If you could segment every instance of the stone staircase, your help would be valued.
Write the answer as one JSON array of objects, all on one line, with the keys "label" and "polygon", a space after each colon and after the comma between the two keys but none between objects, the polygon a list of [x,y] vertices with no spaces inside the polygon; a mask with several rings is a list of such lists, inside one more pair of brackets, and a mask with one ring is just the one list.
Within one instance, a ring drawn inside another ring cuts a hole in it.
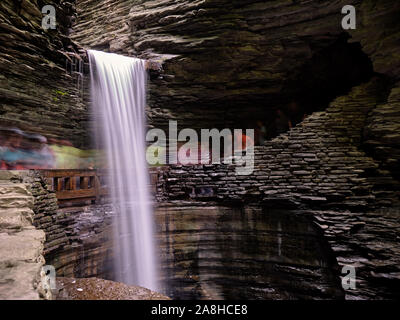
[{"label": "stone staircase", "polygon": [[34,214],[32,210],[34,199],[29,190],[29,184],[24,182],[28,177],[28,172],[4,171],[0,171],[0,300],[21,299],[35,300],[42,298],[51,299],[51,294],[49,290],[45,290],[43,285],[46,277],[42,269],[45,261],[42,254],[45,235],[42,230],[37,230],[32,224]]}]

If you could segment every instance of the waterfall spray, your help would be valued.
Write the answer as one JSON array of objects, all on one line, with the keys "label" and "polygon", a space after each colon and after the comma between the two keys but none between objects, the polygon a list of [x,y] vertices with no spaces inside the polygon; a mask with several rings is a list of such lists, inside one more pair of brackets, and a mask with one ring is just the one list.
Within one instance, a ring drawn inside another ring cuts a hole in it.
[{"label": "waterfall spray", "polygon": [[94,115],[100,122],[102,130],[97,130],[97,134],[102,142],[107,154],[110,181],[109,186],[114,206],[117,212],[115,220],[115,262],[116,280],[131,285],[138,285],[154,290],[158,289],[157,282],[156,254],[154,246],[153,221],[147,165],[145,158],[145,137],[146,119],[145,115],[146,93],[146,82],[147,74],[144,60],[90,50],[88,52],[91,69],[91,84],[93,109]]}]

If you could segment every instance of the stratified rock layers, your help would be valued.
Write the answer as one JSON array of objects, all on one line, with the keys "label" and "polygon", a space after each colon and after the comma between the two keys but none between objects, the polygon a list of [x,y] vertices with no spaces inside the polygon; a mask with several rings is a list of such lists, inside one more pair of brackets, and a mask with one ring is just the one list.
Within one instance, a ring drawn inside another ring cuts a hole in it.
[{"label": "stratified rock layers", "polygon": [[[342,39],[358,47],[369,59],[374,71],[381,75],[371,81],[369,74],[363,84],[348,82],[347,92],[334,92],[332,88],[323,88],[334,100],[325,111],[312,114],[301,124],[256,150],[254,174],[238,178],[232,168],[217,165],[172,167],[166,171],[158,198],[202,201],[243,202],[247,203],[258,202],[269,208],[281,206],[294,209],[312,207],[309,213],[323,231],[340,265],[350,264],[359,268],[359,290],[345,293],[349,299],[363,298],[368,299],[397,296],[399,249],[397,242],[399,227],[396,221],[398,209],[383,209],[398,202],[399,139],[398,126],[400,61],[398,57],[400,28],[400,2],[393,0],[337,1],[231,1],[225,0],[183,1],[131,1],[127,0],[111,1],[77,0],[78,19],[71,37],[85,47],[160,60],[165,70],[157,77],[151,77],[148,117],[151,125],[166,129],[168,119],[178,120],[183,128],[233,127],[250,114],[258,115],[284,105],[294,97],[307,96],[310,104],[320,92],[320,83],[328,79],[343,83],[351,72],[344,72],[332,79],[326,69],[310,68],[326,51],[330,52]],[[352,4],[357,8],[357,30],[344,31],[341,27],[341,7]],[[333,54],[329,58],[330,68],[345,69],[349,66]],[[201,188],[211,188],[213,192],[209,199],[201,195]]]},{"label": "stratified rock layers", "polygon": [[249,175],[238,176],[234,165],[208,165],[186,166],[179,165],[171,166],[165,171],[164,186],[166,199],[185,199],[196,198],[196,188],[212,188],[213,192],[212,197],[221,201],[270,201],[280,199],[287,202],[292,200],[296,205],[303,204],[337,208],[366,208],[390,206],[398,202],[399,182],[393,178],[390,172],[380,167],[380,162],[367,155],[362,148],[363,138],[363,128],[370,114],[381,101],[385,101],[385,81],[376,77],[368,83],[353,88],[349,95],[337,98],[324,112],[316,112],[288,132],[268,141],[264,145],[255,148],[254,167]]},{"label": "stratified rock layers", "polygon": [[34,213],[32,209],[34,200],[32,195],[29,190],[30,184],[22,182],[26,177],[24,173],[2,171],[0,174],[0,299],[5,300],[23,299],[26,300],[36,300],[42,298],[50,299],[51,297],[46,276],[42,268],[44,264],[43,251],[43,245],[45,241],[45,235],[44,231],[35,229],[32,225]]},{"label": "stratified rock layers", "polygon": [[337,265],[332,253],[327,246],[318,227],[303,217],[287,211],[263,210],[259,207],[234,207],[214,206],[205,203],[194,205],[189,203],[185,206],[161,206],[156,210],[157,223],[159,231],[159,240],[162,271],[168,290],[166,295],[181,299],[340,299],[344,296],[337,273]]},{"label": "stratified rock layers", "polygon": [[48,137],[71,140],[76,146],[88,145],[87,129],[87,110],[82,100],[76,73],[69,73],[65,70],[68,61],[68,68],[71,72],[71,57],[64,52],[77,49],[65,35],[65,29],[68,24],[68,17],[74,13],[70,3],[59,4],[60,1],[49,1],[45,3],[56,7],[58,30],[44,30],[41,25],[43,15],[40,7],[36,0],[27,0],[19,1],[5,0],[0,2],[0,74],[0,126],[16,126],[23,130],[30,132],[40,133]]},{"label": "stratified rock layers", "polygon": [[[311,72],[302,68],[306,63],[336,42],[345,32],[341,26],[341,10],[344,5],[354,4],[357,9],[357,30],[350,32],[350,42],[360,42],[363,50],[371,58],[375,71],[395,78],[400,76],[397,54],[400,28],[396,18],[400,12],[400,4],[395,0],[377,1],[259,1],[255,0],[243,1],[214,0],[188,1],[131,1],[127,0],[109,1],[77,0],[78,19],[71,37],[84,46],[124,54],[164,60],[164,75],[150,81],[150,115],[152,125],[166,127],[165,119],[171,118],[180,120],[184,125],[194,127],[229,126],[250,113],[271,108],[286,102],[288,95],[295,96],[302,93],[302,81]],[[343,67],[339,58],[334,56],[332,62],[338,70]],[[319,79],[327,75],[322,74],[314,76],[313,83],[318,87]],[[297,79],[296,86],[289,85],[289,79]],[[345,81],[349,75],[344,72],[341,81]],[[308,93],[313,96],[319,93],[317,89]]]},{"label": "stratified rock layers", "polygon": [[366,149],[377,159],[379,159],[384,167],[392,172],[393,176],[398,180],[400,180],[400,106],[400,83],[397,83],[392,89],[388,97],[386,102],[378,105],[371,112],[367,120],[367,125],[365,129],[364,141]]}]

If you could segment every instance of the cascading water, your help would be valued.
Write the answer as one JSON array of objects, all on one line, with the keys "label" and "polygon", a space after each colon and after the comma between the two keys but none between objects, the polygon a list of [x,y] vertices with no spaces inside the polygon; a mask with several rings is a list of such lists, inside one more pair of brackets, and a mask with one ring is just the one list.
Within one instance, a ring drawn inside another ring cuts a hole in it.
[{"label": "cascading water", "polygon": [[101,122],[101,130],[96,130],[106,150],[110,177],[110,189],[114,205],[117,209],[115,225],[116,263],[115,262],[116,280],[128,284],[141,286],[154,290],[158,289],[157,280],[156,257],[153,238],[153,214],[150,201],[148,172],[145,156],[145,109],[146,81],[147,75],[144,60],[90,50],[88,52],[91,69],[93,110],[95,118]]}]

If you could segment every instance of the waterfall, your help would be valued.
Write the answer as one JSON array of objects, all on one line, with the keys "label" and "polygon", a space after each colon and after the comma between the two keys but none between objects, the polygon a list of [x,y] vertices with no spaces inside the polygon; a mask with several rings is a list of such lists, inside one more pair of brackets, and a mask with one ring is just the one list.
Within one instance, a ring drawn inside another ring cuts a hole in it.
[{"label": "waterfall", "polygon": [[106,152],[109,172],[109,188],[116,211],[114,240],[116,249],[115,268],[116,280],[131,285],[139,285],[153,290],[157,289],[156,255],[154,246],[153,223],[153,213],[150,201],[149,180],[145,152],[145,129],[146,81],[147,75],[144,60],[91,50],[88,53],[90,62],[91,76],[92,104],[93,114],[100,129],[95,130],[97,137],[102,143]]}]

